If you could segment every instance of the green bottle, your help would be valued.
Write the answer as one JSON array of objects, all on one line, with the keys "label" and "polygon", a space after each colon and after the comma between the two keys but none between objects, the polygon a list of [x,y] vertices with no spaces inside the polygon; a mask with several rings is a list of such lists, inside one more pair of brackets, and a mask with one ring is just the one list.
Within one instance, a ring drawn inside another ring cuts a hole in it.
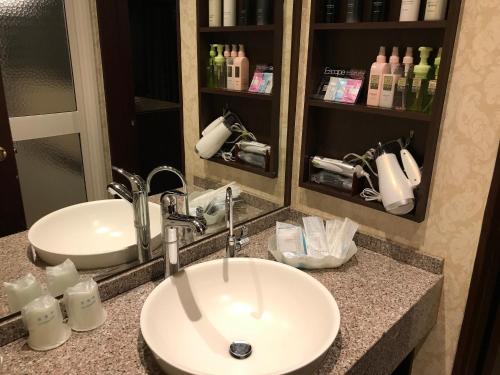
[{"label": "green bottle", "polygon": [[214,58],[214,87],[226,89],[226,75],[225,58],[223,55],[223,51],[224,47],[221,43],[216,45],[218,54]]},{"label": "green bottle", "polygon": [[431,68],[428,64],[428,60],[432,47],[419,47],[420,56],[420,60],[419,64],[414,66],[414,74],[412,82],[411,89],[409,95],[409,101],[410,105],[408,109],[414,111],[423,112],[426,102],[428,83],[429,73]]},{"label": "green bottle", "polygon": [[443,47],[439,48],[438,53],[434,61],[434,79],[430,80],[428,84],[427,93],[427,101],[424,110],[425,113],[429,113],[429,115],[432,111],[432,107],[437,86],[440,64],[441,60],[442,48]]},{"label": "green bottle", "polygon": [[210,45],[210,49],[208,62],[207,66],[206,77],[207,87],[210,88],[215,88],[214,69],[214,59],[216,55],[215,46],[216,45]]}]

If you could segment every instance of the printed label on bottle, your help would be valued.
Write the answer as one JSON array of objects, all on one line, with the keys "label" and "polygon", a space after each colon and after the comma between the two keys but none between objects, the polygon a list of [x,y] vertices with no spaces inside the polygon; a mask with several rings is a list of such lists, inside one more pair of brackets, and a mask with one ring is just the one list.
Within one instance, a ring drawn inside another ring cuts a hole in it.
[{"label": "printed label on bottle", "polygon": [[231,66],[227,66],[227,77],[230,78],[232,77],[232,68]]},{"label": "printed label on bottle", "polygon": [[418,78],[414,78],[412,84],[412,91],[413,93],[417,93],[420,90],[422,82],[422,79]]},{"label": "printed label on bottle", "polygon": [[380,75],[372,75],[370,79],[369,86],[370,89],[373,90],[378,90],[379,86]]},{"label": "printed label on bottle", "polygon": [[435,94],[437,85],[437,80],[430,80],[428,86],[428,94],[433,95]]},{"label": "printed label on bottle", "polygon": [[241,67],[237,66],[235,68],[235,78],[239,78],[240,76],[240,68]]},{"label": "printed label on bottle", "polygon": [[407,78],[405,77],[400,77],[397,82],[397,91],[399,91],[401,92],[405,90],[407,85]]},{"label": "printed label on bottle", "polygon": [[385,91],[389,91],[389,93],[392,89],[393,77],[392,75],[385,75],[383,79],[383,83],[382,90]]}]

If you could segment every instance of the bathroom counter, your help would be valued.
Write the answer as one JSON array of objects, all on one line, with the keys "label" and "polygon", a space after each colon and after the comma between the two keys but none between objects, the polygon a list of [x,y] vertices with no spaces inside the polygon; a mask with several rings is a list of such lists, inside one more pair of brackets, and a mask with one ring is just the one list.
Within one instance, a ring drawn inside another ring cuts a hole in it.
[{"label": "bathroom counter", "polygon": [[[42,285],[47,285],[46,273],[45,272],[46,263],[36,256],[32,250],[28,240],[28,231],[24,231],[18,233],[0,238],[0,265],[2,265],[0,272],[0,282],[14,280],[31,272]],[[235,223],[243,222],[277,209],[278,205],[253,196],[247,193],[242,193],[244,204],[239,204],[235,210]],[[117,269],[121,269],[122,266],[111,267],[91,270],[80,270],[79,273],[90,277],[95,277],[112,273]],[[225,230],[225,221],[209,226],[205,234],[201,236],[197,235],[195,240],[198,241]],[[0,289],[0,317],[6,316],[10,313],[6,295],[2,287]],[[197,178],[198,185],[194,185],[190,187],[190,192],[201,191],[207,188],[212,188],[215,186],[202,186],[206,183],[204,179]],[[160,198],[160,194],[149,197],[150,202],[159,204]],[[153,257],[160,255],[160,248],[153,249]],[[188,242],[181,240],[180,246],[186,246],[190,244],[192,240]]]},{"label": "bathroom counter", "polygon": [[[389,374],[425,336],[435,323],[442,285],[442,275],[409,265],[373,251],[360,247],[358,253],[347,264],[337,269],[308,272],[332,292],[339,306],[341,317],[340,331],[329,351],[318,374]],[[29,349],[23,338],[0,348],[0,353],[3,357],[3,371],[8,374],[52,374],[56,373],[89,374],[99,373],[156,374],[161,372],[140,334],[139,319],[142,306],[148,295],[160,281],[149,282],[105,302],[108,318],[104,325],[94,331],[85,333],[74,333],[65,345],[48,352],[36,352]],[[250,244],[239,255],[267,258],[267,239],[274,231],[274,227],[251,237]],[[221,250],[198,261],[199,262],[222,257],[225,251]]]}]

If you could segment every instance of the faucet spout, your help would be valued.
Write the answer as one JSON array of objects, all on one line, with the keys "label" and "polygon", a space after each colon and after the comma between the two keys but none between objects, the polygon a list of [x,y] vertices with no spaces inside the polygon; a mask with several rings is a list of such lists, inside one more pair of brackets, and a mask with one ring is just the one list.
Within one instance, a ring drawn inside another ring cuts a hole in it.
[{"label": "faucet spout", "polygon": [[144,180],[139,176],[128,172],[120,168],[113,166],[113,170],[120,174],[128,180],[131,187],[131,191],[126,188],[123,184],[112,182],[107,186],[108,192],[118,196],[132,204],[134,213],[134,224],[136,231],[136,235],[138,251],[138,258],[140,263],[150,260],[152,257],[150,246],[151,239],[150,236],[150,222],[149,217],[148,194]]},{"label": "faucet spout", "polygon": [[107,187],[108,192],[113,196],[117,196],[129,202],[129,203],[133,203],[133,199],[132,194],[123,184],[114,182],[111,182]]},{"label": "faucet spout", "polygon": [[180,269],[179,258],[178,254],[179,244],[177,230],[179,228],[189,228],[195,231],[199,234],[203,234],[206,230],[207,224],[204,219],[193,216],[181,214],[177,212],[177,197],[185,197],[185,194],[177,191],[168,191],[163,193],[160,200],[162,212],[162,247],[165,258],[165,278],[177,273]]}]

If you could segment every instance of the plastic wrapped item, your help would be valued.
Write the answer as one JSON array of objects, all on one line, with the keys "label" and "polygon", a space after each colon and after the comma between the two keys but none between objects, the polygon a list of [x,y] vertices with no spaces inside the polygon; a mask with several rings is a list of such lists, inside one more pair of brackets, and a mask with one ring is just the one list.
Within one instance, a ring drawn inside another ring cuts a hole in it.
[{"label": "plastic wrapped item", "polygon": [[252,165],[265,169],[266,165],[266,157],[262,155],[252,153],[243,151],[239,151],[237,155],[238,159],[239,159],[251,165]]},{"label": "plastic wrapped item", "polygon": [[335,188],[341,190],[349,192],[352,191],[353,183],[353,179],[348,177],[342,176],[338,174],[324,170],[321,171],[313,174],[312,173],[310,178],[312,182],[327,185]]},{"label": "plastic wrapped item", "polygon": [[303,251],[297,251],[298,243],[297,234],[287,236],[283,235],[283,230],[293,230],[297,233],[303,234],[301,228],[287,223],[276,223],[276,236],[271,236],[268,243],[268,250],[277,261],[299,268],[310,269],[333,268],[341,266],[352,258],[357,252],[357,247],[353,240],[354,235],[358,228],[358,224],[347,218],[343,220],[328,220],[325,228],[323,220],[317,217],[304,217],[303,221],[306,228],[304,237],[306,245]]},{"label": "plastic wrapped item", "polygon": [[24,306],[38,297],[40,297],[42,294],[41,286],[34,276],[30,272],[27,275],[16,280],[11,281],[3,283],[9,306],[10,310],[12,313],[20,311]]},{"label": "plastic wrapped item", "polygon": [[281,252],[286,254],[289,253],[292,255],[299,255],[297,256],[305,255],[305,251],[304,240],[301,226],[296,226],[288,223],[276,222],[276,234],[277,248]]},{"label": "plastic wrapped item", "polygon": [[106,312],[102,306],[99,290],[97,283],[91,279],[89,280],[83,281],[67,289],[63,297],[64,304],[68,313],[68,323],[73,331],[89,331],[102,325],[106,320]]},{"label": "plastic wrapped item", "polygon": [[67,289],[63,299],[68,315],[68,323],[73,330],[78,331],[87,331],[92,330],[102,325],[106,319],[106,313],[102,305],[97,284],[93,279],[88,279],[90,280],[80,282],[74,286]]},{"label": "plastic wrapped item", "polygon": [[269,145],[254,141],[248,141],[242,140],[237,143],[238,146],[241,151],[252,153],[264,156],[268,153],[270,152],[271,148]]},{"label": "plastic wrapped item", "polygon": [[325,227],[323,219],[316,217],[303,217],[303,222],[305,233],[307,252],[310,256],[323,256],[328,254],[328,245],[326,236]]},{"label": "plastic wrapped item", "polygon": [[55,298],[49,295],[44,295],[34,300],[22,308],[22,319],[29,334],[27,342],[30,347],[35,350],[44,351],[56,348],[68,340],[71,334],[71,330],[67,324],[63,323],[63,318],[59,303]]},{"label": "plastic wrapped item", "polygon": [[345,218],[344,221],[337,220],[326,220],[326,236],[328,241],[329,249],[330,254],[340,259],[345,258],[347,255],[351,246],[352,240],[355,234],[358,229],[359,225],[348,218]]},{"label": "plastic wrapped item", "polygon": [[334,268],[339,267],[349,261],[357,252],[357,247],[352,240],[345,258],[338,258],[332,255],[317,257],[304,254],[302,255],[296,255],[292,253],[283,253],[277,250],[276,240],[276,236],[272,235],[268,241],[268,249],[275,259],[280,262],[297,268],[306,269],[315,269]]},{"label": "plastic wrapped item", "polygon": [[46,267],[47,281],[49,291],[51,295],[55,297],[63,294],[65,290],[69,287],[73,286],[79,282],[79,275],[74,264],[70,259],[66,259],[63,263],[55,266],[50,266]]}]

